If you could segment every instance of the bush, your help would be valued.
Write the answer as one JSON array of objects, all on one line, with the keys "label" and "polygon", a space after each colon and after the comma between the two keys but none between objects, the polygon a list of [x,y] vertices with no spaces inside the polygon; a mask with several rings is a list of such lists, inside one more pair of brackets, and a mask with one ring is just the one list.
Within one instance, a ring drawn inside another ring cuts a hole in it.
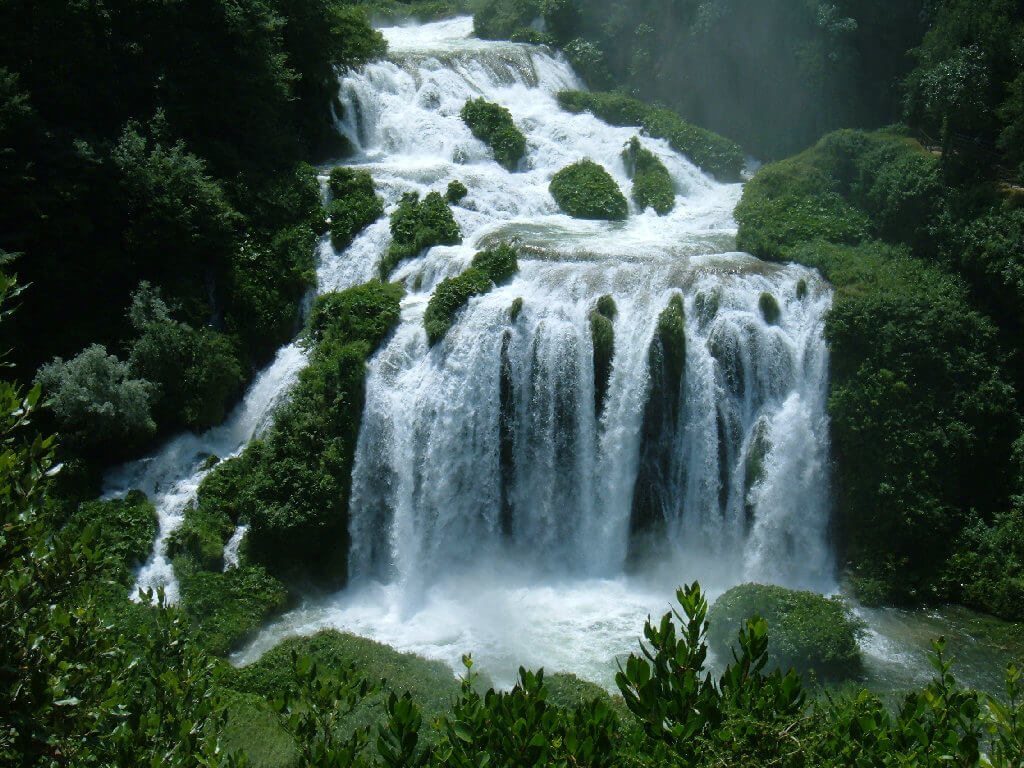
[{"label": "bush", "polygon": [[385,279],[402,260],[415,257],[434,245],[456,245],[462,242],[462,234],[444,198],[438,192],[431,192],[421,202],[417,193],[407,193],[403,195],[396,210],[391,217],[392,243],[380,266],[381,279]]},{"label": "bush", "polygon": [[457,204],[463,200],[468,194],[468,189],[463,183],[457,180],[453,180],[447,187],[446,198],[449,204]]},{"label": "bush", "polygon": [[124,456],[143,445],[154,434],[156,426],[150,412],[156,389],[152,383],[132,376],[129,365],[108,354],[103,346],[97,344],[89,347],[67,362],[58,357],[40,369],[36,377],[50,403],[58,428],[68,443],[83,451],[97,451],[112,457]]},{"label": "bush", "polygon": [[472,296],[486,293],[494,285],[507,281],[518,269],[516,250],[506,244],[501,244],[495,248],[477,253],[468,269],[457,276],[442,281],[434,291],[424,315],[424,325],[430,345],[435,344],[444,337],[452,325],[455,315]]},{"label": "bush", "polygon": [[736,633],[754,615],[768,621],[769,636],[768,649],[770,664],[784,670],[792,667],[802,674],[813,672],[824,678],[836,679],[853,677],[860,671],[861,657],[858,641],[865,628],[864,624],[852,614],[847,604],[840,598],[828,598],[812,592],[791,590],[776,586],[745,584],[729,590],[716,600],[709,614],[709,646],[723,659],[728,659]]},{"label": "bush", "polygon": [[372,176],[367,172],[344,167],[338,167],[331,170],[328,186],[332,199],[328,206],[328,215],[331,221],[330,228],[332,244],[335,249],[340,251],[348,247],[359,233],[383,215],[384,211],[384,202],[377,196]]},{"label": "bush", "polygon": [[942,576],[944,596],[963,604],[976,607],[1007,620],[1018,622],[1024,619],[1024,512],[1018,503],[1011,511],[997,515],[990,525],[977,519],[965,527],[950,559],[944,566]]},{"label": "bush", "polygon": [[133,570],[143,563],[150,554],[158,530],[157,515],[153,505],[140,491],[132,491],[123,499],[87,502],[80,505],[61,531],[61,535],[72,541],[87,541],[91,548],[101,553],[112,570],[113,577],[126,586],[134,580]]},{"label": "bush", "polygon": [[488,102],[482,98],[466,101],[461,111],[461,117],[476,138],[490,146],[497,162],[509,171],[514,171],[525,154],[526,148],[526,137],[516,128],[510,112],[500,105]]},{"label": "bush", "polygon": [[287,592],[282,584],[270,575],[261,566],[247,565],[220,572],[201,570],[186,557],[179,557],[173,562],[180,586],[182,607],[194,627],[199,642],[209,653],[222,656],[237,648],[254,634],[267,618],[283,609],[287,603]]},{"label": "bush", "polygon": [[637,99],[613,92],[609,93],[580,91],[562,91],[557,94],[558,103],[564,110],[574,113],[591,112],[594,116],[611,125],[621,127],[642,126],[651,109],[649,105]]},{"label": "bush", "polygon": [[638,139],[634,137],[623,152],[623,156],[628,172],[634,183],[632,195],[641,211],[651,206],[659,215],[666,215],[675,207],[675,186],[668,171],[656,155],[642,147]]},{"label": "bush", "polygon": [[625,220],[628,215],[628,204],[614,180],[603,167],[589,160],[582,160],[561,170],[553,177],[549,189],[556,202],[565,213],[576,218],[586,219]]},{"label": "bush", "polygon": [[483,39],[508,39],[517,31],[525,27],[529,27],[534,20],[540,17],[540,3],[536,0],[477,0],[471,5],[474,12],[474,30],[476,35]]},{"label": "bush", "polygon": [[235,529],[235,525],[222,508],[208,504],[194,503],[185,509],[184,521],[171,535],[168,541],[168,552],[171,556],[188,555],[200,569],[210,571],[222,571],[224,564],[224,548]]}]

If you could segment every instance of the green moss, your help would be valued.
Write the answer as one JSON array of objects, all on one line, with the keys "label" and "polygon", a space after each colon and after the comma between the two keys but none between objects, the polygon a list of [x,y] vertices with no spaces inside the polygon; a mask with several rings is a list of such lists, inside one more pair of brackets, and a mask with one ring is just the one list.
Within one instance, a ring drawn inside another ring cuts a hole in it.
[{"label": "green moss", "polygon": [[797,299],[802,301],[808,294],[808,284],[805,279],[801,278],[797,283],[796,288],[796,295]]},{"label": "green moss", "polygon": [[767,292],[763,292],[759,298],[758,306],[764,320],[768,325],[777,325],[781,317],[781,309],[777,301],[773,295]]},{"label": "green moss", "polygon": [[651,206],[659,215],[666,215],[675,207],[675,191],[674,184],[667,170],[660,160],[650,151],[642,147],[638,139],[634,137],[623,152],[623,156],[628,172],[634,183],[632,195],[641,211]]},{"label": "green moss", "polygon": [[446,199],[449,204],[457,204],[463,200],[468,194],[468,189],[463,183],[457,180],[453,180],[448,185],[446,193]]},{"label": "green moss", "polygon": [[466,102],[461,112],[461,117],[476,138],[490,146],[498,163],[510,171],[514,171],[525,154],[526,148],[526,137],[516,128],[510,112],[500,105],[489,102],[482,98],[478,98]]},{"label": "green moss", "polygon": [[168,543],[168,552],[172,557],[185,554],[193,558],[201,569],[216,571],[223,569],[223,548],[233,532],[235,527],[222,506],[193,504],[186,508],[182,525],[171,534]]},{"label": "green moss", "polygon": [[355,170],[345,167],[338,167],[331,171],[328,186],[332,199],[328,206],[332,244],[336,250],[342,250],[348,247],[359,233],[383,215],[384,211],[383,201],[376,194],[373,179],[368,172]]},{"label": "green moss", "polygon": [[746,619],[757,615],[767,620],[769,627],[769,657],[771,665],[786,669],[792,666],[802,673],[813,672],[824,678],[839,679],[855,676],[860,671],[861,659],[858,641],[864,630],[864,624],[853,615],[848,606],[841,598],[828,598],[813,592],[791,590],[776,586],[745,584],[731,589],[717,599],[709,614],[708,644],[720,658],[729,659],[731,646]]},{"label": "green moss", "polygon": [[366,639],[334,631],[325,631],[307,638],[288,639],[276,646],[251,665],[230,671],[225,684],[236,691],[264,695],[271,691],[278,696],[295,689],[296,684],[291,655],[310,658],[321,672],[330,675],[353,667],[371,680],[384,681],[383,691],[362,702],[342,726],[347,731],[360,726],[374,726],[385,717],[383,704],[388,693],[393,692],[400,696],[407,691],[413,695],[427,722],[448,711],[459,690],[459,684],[449,667],[441,662],[429,661],[415,655],[400,653],[389,647]]},{"label": "green moss", "polygon": [[595,309],[590,315],[590,322],[593,350],[594,383],[595,387],[595,411],[598,415],[602,412],[607,395],[611,376],[615,345],[614,336],[614,327],[611,319]]},{"label": "green moss", "polygon": [[431,192],[421,202],[417,193],[407,193],[403,195],[396,210],[391,217],[392,244],[382,260],[380,271],[381,279],[385,279],[402,260],[415,257],[427,249],[437,245],[456,245],[462,242],[462,234],[445,199],[438,192]]},{"label": "green moss", "polygon": [[628,215],[628,204],[614,180],[603,167],[589,160],[582,160],[559,171],[553,178],[549,188],[552,195],[562,211],[576,218],[606,220],[625,220]]},{"label": "green moss", "polygon": [[656,341],[661,347],[664,364],[669,382],[678,388],[683,378],[685,370],[686,349],[685,312],[681,296],[676,293],[659,317],[656,332]]},{"label": "green moss", "polygon": [[744,507],[746,522],[748,529],[753,523],[754,510],[749,499],[750,491],[763,479],[765,470],[765,461],[772,446],[768,434],[768,423],[764,420],[759,420],[755,428],[747,454],[744,467]]},{"label": "green moss", "polygon": [[515,323],[518,319],[523,309],[524,301],[522,297],[519,297],[515,299],[510,307],[509,312],[511,322]]},{"label": "green moss", "polygon": [[702,291],[697,293],[694,299],[694,311],[697,319],[701,326],[707,326],[717,315],[720,307],[721,299],[721,290],[716,288],[708,292]]},{"label": "green moss", "polygon": [[609,320],[614,320],[617,316],[617,306],[612,295],[603,295],[598,300],[596,306],[596,311],[601,315]]},{"label": "green moss", "polygon": [[443,338],[451,327],[456,314],[472,296],[486,293],[493,285],[501,283],[510,278],[518,269],[516,250],[506,244],[502,244],[494,248],[477,253],[468,269],[459,275],[442,281],[434,291],[424,315],[424,325],[430,345],[435,344]]},{"label": "green moss", "polygon": [[151,552],[158,528],[155,508],[145,495],[138,491],[132,491],[123,499],[117,499],[82,503],[63,528],[61,534],[75,540],[85,538],[93,549],[103,554],[113,577],[126,584],[133,580],[133,570],[145,560]]},{"label": "green moss", "polygon": [[195,628],[200,643],[213,655],[225,655],[251,637],[267,618],[282,610],[287,604],[288,595],[284,585],[259,566],[242,566],[221,572],[201,570],[190,558],[178,556],[173,563],[179,580],[182,608]]}]

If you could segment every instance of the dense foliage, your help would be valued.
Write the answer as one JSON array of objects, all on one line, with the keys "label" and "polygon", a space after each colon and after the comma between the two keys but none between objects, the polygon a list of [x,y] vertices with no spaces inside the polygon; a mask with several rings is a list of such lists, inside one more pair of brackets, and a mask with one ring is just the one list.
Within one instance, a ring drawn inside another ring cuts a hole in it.
[{"label": "dense foliage", "polygon": [[603,220],[625,220],[628,215],[628,203],[615,181],[603,167],[587,158],[564,168],[553,177],[549,187],[550,193],[563,212],[575,218]]},{"label": "dense foliage", "polygon": [[629,174],[633,181],[632,197],[641,211],[651,206],[659,215],[666,215],[675,207],[675,187],[670,175],[664,165],[656,155],[642,146],[635,136],[629,143],[623,153],[623,158]]},{"label": "dense foliage", "polygon": [[487,144],[492,150],[496,161],[509,171],[515,171],[526,152],[526,139],[522,132],[515,126],[510,112],[503,106],[489,102],[482,98],[466,101],[461,111],[461,117],[476,138]]},{"label": "dense foliage", "polygon": [[564,91],[558,94],[559,105],[571,112],[588,111],[613,126],[641,126],[647,135],[664,139],[677,151],[686,156],[705,171],[724,181],[738,181],[745,164],[745,158],[742,149],[732,141],[681,119],[678,114],[669,109],[650,106],[636,99],[616,93],[593,93],[578,91]]},{"label": "dense foliage", "polygon": [[[995,601],[973,602],[975,575],[963,573],[973,547],[968,530],[986,539],[983,526],[1006,520],[1015,469],[1008,458],[1021,428],[1011,375],[1003,364],[997,325],[973,306],[975,296],[1007,297],[1005,275],[982,269],[973,274],[974,296],[963,281],[933,262],[944,253],[958,253],[966,263],[977,264],[977,257],[956,247],[980,227],[976,220],[963,226],[963,197],[988,199],[987,192],[945,187],[939,176],[939,159],[897,134],[844,131],[829,136],[801,155],[763,169],[747,187],[737,213],[740,246],[762,257],[791,259],[819,268],[837,289],[825,331],[832,351],[832,390],[829,403],[838,471],[838,532],[860,596],[869,600],[950,597],[986,607]],[[965,587],[942,575],[942,563],[956,564]],[[1006,243],[978,238],[980,248],[998,256]],[[1014,218],[992,202],[989,217]]]},{"label": "dense foliage", "polygon": [[767,621],[769,632],[768,656],[770,665],[785,669],[792,667],[803,673],[816,673],[819,677],[834,678],[850,677],[860,672],[861,656],[858,642],[863,630],[863,623],[854,616],[842,598],[828,598],[813,592],[789,590],[781,587],[756,584],[746,584],[730,589],[715,601],[709,614],[709,646],[722,658],[730,659],[736,634],[750,617],[759,616]]},{"label": "dense foliage", "polygon": [[430,192],[421,201],[417,192],[403,194],[396,209],[391,215],[390,225],[392,242],[380,265],[380,277],[385,280],[402,260],[414,258],[435,245],[456,245],[462,242],[462,233],[445,198],[436,192]]},{"label": "dense foliage", "polygon": [[330,231],[333,248],[340,251],[347,248],[359,233],[382,216],[384,212],[384,201],[377,195],[372,177],[368,172],[339,167],[331,170],[328,184],[331,200],[327,207],[327,213],[330,220]]},{"label": "dense foliage", "polygon": [[485,293],[495,285],[505,282],[518,271],[517,253],[514,248],[505,243],[494,248],[476,253],[468,269],[456,276],[443,280],[434,291],[424,314],[424,326],[431,346],[444,338],[451,326],[458,311],[463,308],[472,296]]}]

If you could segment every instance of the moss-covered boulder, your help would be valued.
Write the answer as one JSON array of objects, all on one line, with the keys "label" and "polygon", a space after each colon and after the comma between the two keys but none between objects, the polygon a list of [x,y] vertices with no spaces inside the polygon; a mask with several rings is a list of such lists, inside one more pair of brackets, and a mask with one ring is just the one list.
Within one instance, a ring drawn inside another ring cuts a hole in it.
[{"label": "moss-covered boulder", "polygon": [[494,248],[477,253],[468,269],[456,276],[442,281],[434,291],[424,315],[424,325],[430,345],[436,344],[445,336],[453,323],[456,314],[472,296],[486,293],[495,285],[508,280],[518,269],[517,255],[515,249],[505,243]]},{"label": "moss-covered boulder", "polygon": [[716,317],[720,308],[722,295],[720,288],[716,288],[709,291],[701,291],[697,293],[694,299],[694,312],[698,323],[703,327],[709,325]]},{"label": "moss-covered boulder", "polygon": [[186,509],[182,525],[172,533],[168,541],[168,553],[173,556],[188,555],[203,569],[213,571],[222,570],[224,563],[224,547],[236,527],[223,508],[218,506],[193,503]]},{"label": "moss-covered boulder", "polygon": [[658,533],[664,523],[666,510],[678,501],[672,495],[671,466],[674,447],[672,438],[676,431],[682,404],[685,373],[686,345],[685,312],[681,296],[675,293],[660,315],[648,354],[650,388],[642,425],[640,462],[633,496],[631,520],[631,552],[642,551],[647,545],[641,540]]},{"label": "moss-covered boulder", "polygon": [[613,321],[617,314],[617,309],[613,297],[606,295],[599,298],[595,310],[590,313],[590,325],[593,349],[593,357],[595,392],[595,414],[600,415],[603,410],[610,382],[615,344]]},{"label": "moss-covered boulder", "polygon": [[623,157],[627,170],[633,182],[632,197],[641,211],[651,206],[659,215],[667,215],[675,207],[675,191],[674,184],[667,169],[658,157],[641,145],[639,139],[635,137],[627,145],[623,153]]},{"label": "moss-covered boulder", "polygon": [[392,242],[380,265],[380,276],[383,281],[402,260],[416,257],[427,249],[437,245],[456,245],[462,242],[462,234],[444,197],[436,192],[428,193],[421,202],[418,193],[405,193],[391,217],[390,225]]},{"label": "moss-covered boulder", "polygon": [[460,116],[476,138],[485,143],[491,148],[496,161],[509,171],[515,171],[526,152],[526,138],[515,125],[510,112],[503,106],[489,102],[482,98],[466,101]]},{"label": "moss-covered boulder", "polygon": [[463,200],[468,194],[468,189],[460,180],[454,180],[449,183],[446,192],[446,200],[452,205],[457,204]]},{"label": "moss-covered boulder", "polygon": [[781,318],[782,313],[781,308],[776,298],[770,292],[763,292],[759,298],[758,307],[765,322],[770,325],[777,325]]},{"label": "moss-covered boulder", "polygon": [[628,203],[614,180],[601,165],[585,159],[563,169],[554,176],[548,189],[563,212],[575,218],[598,220],[625,220],[628,216]]},{"label": "moss-covered boulder", "polygon": [[328,189],[332,198],[328,206],[328,212],[332,245],[337,250],[342,250],[348,247],[359,233],[383,215],[384,211],[384,204],[381,198],[377,196],[372,176],[367,172],[339,166],[331,171],[328,183]]},{"label": "moss-covered boulder", "polygon": [[745,584],[730,589],[715,602],[709,614],[708,646],[722,659],[729,660],[738,631],[749,617],[759,616],[767,621],[769,626],[769,657],[771,666],[786,669],[792,667],[803,673],[815,673],[819,678],[833,680],[855,677],[862,667],[859,640],[865,629],[863,622],[856,617],[841,597],[828,598],[813,592],[792,590],[781,587],[756,584]]},{"label": "moss-covered boulder", "polygon": [[510,306],[509,313],[510,321],[514,323],[517,321],[523,310],[524,306],[524,299],[521,297],[517,297]]}]

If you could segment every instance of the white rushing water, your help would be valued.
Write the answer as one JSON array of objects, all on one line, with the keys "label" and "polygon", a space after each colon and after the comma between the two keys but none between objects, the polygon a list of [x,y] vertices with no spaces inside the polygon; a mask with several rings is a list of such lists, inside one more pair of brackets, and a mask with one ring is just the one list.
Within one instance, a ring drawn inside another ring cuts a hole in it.
[{"label": "white rushing water", "polygon": [[[626,223],[582,222],[561,214],[547,190],[554,173],[584,156],[604,165],[628,197],[631,186],[620,152],[639,129],[609,127],[593,117],[560,111],[555,94],[581,85],[565,60],[539,47],[473,40],[470,18],[385,30],[390,56],[340,80],[341,129],[359,150],[354,164],[371,171],[390,211],[404,192],[442,191],[457,178],[470,193],[454,210],[465,241],[402,263],[391,277],[407,285],[400,327],[371,361],[350,506],[350,587],[341,594],[306,604],[273,624],[236,660],[249,661],[284,636],[334,626],[454,664],[471,650],[500,684],[521,664],[570,671],[607,683],[616,655],[632,650],[646,614],[665,609],[677,584],[697,577],[714,592],[743,581],[758,580],[827,591],[835,587],[828,545],[827,358],[822,332],[831,291],[815,272],[796,266],[768,264],[734,251],[734,210],[742,185],[717,183],[659,139],[640,138],[664,162],[677,186],[676,208],[665,217],[632,209]],[[111,490],[141,487],[156,500],[162,535],[139,584],[174,586],[162,548],[203,476],[202,457],[235,453],[258,431],[305,361],[299,348],[287,347],[257,383],[230,423],[199,438],[181,438],[155,458],[126,467],[112,478]],[[520,271],[509,283],[470,301],[443,342],[429,348],[421,318],[437,283],[464,270],[477,249],[510,238],[520,245]],[[502,169],[458,117],[465,100],[479,96],[506,106],[527,138],[527,155],[516,174]],[[340,254],[322,245],[318,289],[341,289],[373,278],[390,238],[385,216]],[[678,388],[658,392],[648,363],[659,315],[678,294],[686,314],[685,375]],[[605,294],[617,303],[612,371],[604,407],[596,410],[590,314]],[[766,292],[782,307],[778,324],[767,324],[758,306]],[[513,321],[509,307],[521,297],[523,312]]]}]

